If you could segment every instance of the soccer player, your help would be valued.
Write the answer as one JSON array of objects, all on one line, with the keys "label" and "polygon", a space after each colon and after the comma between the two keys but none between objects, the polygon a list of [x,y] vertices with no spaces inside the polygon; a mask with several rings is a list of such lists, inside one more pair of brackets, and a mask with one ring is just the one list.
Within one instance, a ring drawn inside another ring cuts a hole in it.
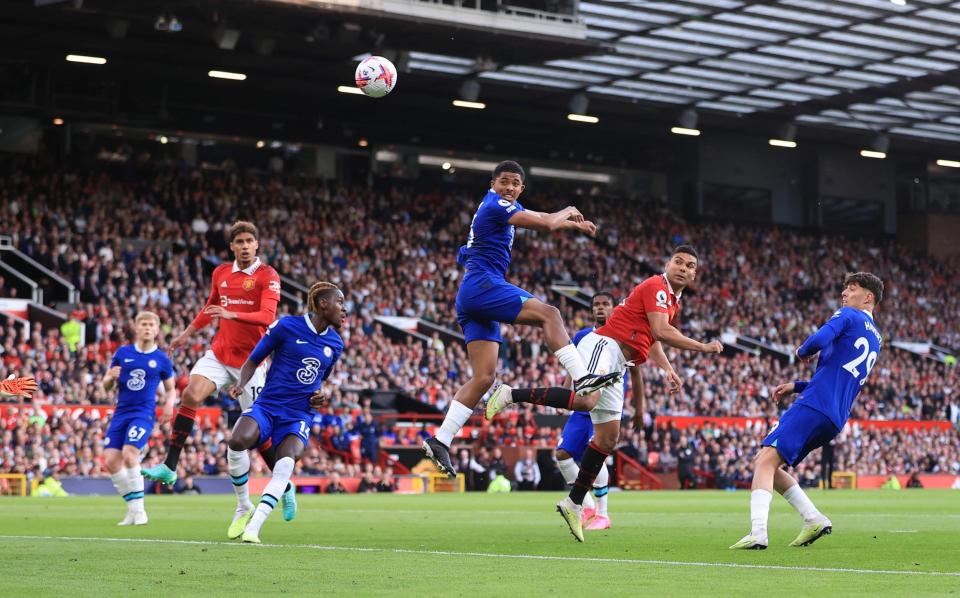
[{"label": "soccer player", "polygon": [[[229,229],[230,247],[235,257],[235,262],[222,264],[215,269],[212,276],[212,287],[207,303],[193,321],[170,345],[174,350],[186,345],[192,335],[218,318],[219,326],[211,347],[193,367],[172,427],[165,462],[141,471],[147,478],[171,485],[177,480],[177,467],[183,446],[195,426],[196,411],[206,398],[237,382],[240,376],[239,369],[275,317],[280,297],[280,280],[275,270],[256,257],[259,247],[257,227],[250,222],[238,221]],[[249,378],[238,398],[242,409],[250,407],[264,383],[265,368],[258,368]],[[263,455],[268,467],[273,465],[272,452],[264,446]],[[284,496],[284,501],[294,500],[293,487]],[[228,453],[228,460],[241,458]]]},{"label": "soccer player", "polygon": [[[579,463],[593,435],[593,425],[588,412],[572,412],[561,433],[560,440],[555,452],[559,468],[568,486],[573,486],[579,473]],[[593,494],[596,500],[589,494],[585,495],[582,521],[586,530],[599,530],[611,528],[607,505],[609,471],[604,463],[593,485]],[[577,332],[573,338],[573,344],[578,346],[581,340],[588,334],[595,331],[597,327],[604,325],[615,304],[614,296],[610,292],[602,291],[595,294],[591,300],[591,310],[596,325],[584,328]],[[630,376],[632,383],[632,395],[637,414],[640,417],[644,410],[643,403],[644,397],[643,384],[639,366],[635,365],[630,367]],[[627,382],[625,378],[623,391],[626,395]]]},{"label": "soccer player", "polygon": [[873,311],[882,299],[884,284],[872,273],[859,272],[846,274],[841,295],[841,308],[795,351],[801,361],[809,361],[819,353],[818,365],[812,379],[808,381],[799,380],[777,386],[772,396],[778,403],[788,394],[799,393],[800,397],[790,406],[762,443],[762,448],[755,457],[750,506],[751,516],[751,532],[729,548],[734,549],[766,549],[768,545],[768,514],[774,488],[803,517],[803,529],[790,546],[808,546],[821,537],[832,532],[832,522],[817,509],[798,484],[797,480],[780,467],[785,464],[795,467],[812,451],[829,443],[842,429],[850,415],[853,402],[877,360],[882,344],[882,337],[873,319]]},{"label": "soccer player", "polygon": [[[644,363],[649,356],[666,373],[671,393],[679,391],[682,382],[666,359],[661,343],[678,349],[720,354],[724,349],[720,342],[701,343],[685,336],[673,326],[679,311],[682,291],[694,280],[698,266],[698,258],[694,248],[682,244],[673,251],[663,274],[650,277],[635,287],[626,300],[612,312],[606,323],[583,338],[577,348],[587,361],[591,372],[602,374],[613,372],[621,375],[629,365]],[[489,418],[511,403],[530,403],[575,411],[589,411],[594,428],[594,435],[584,453],[575,483],[568,496],[556,505],[577,541],[584,541],[582,525],[582,504],[619,436],[624,394],[621,386],[608,387],[582,397],[564,387],[515,389],[502,384],[489,399],[486,413]]]},{"label": "soccer player", "polygon": [[585,394],[615,383],[619,378],[618,374],[596,375],[590,373],[569,337],[558,310],[505,280],[510,261],[515,227],[538,231],[576,230],[594,236],[597,227],[572,206],[553,213],[543,213],[525,209],[518,200],[524,189],[524,170],[515,161],[503,161],[494,169],[491,187],[483,198],[471,223],[466,245],[460,248],[457,260],[466,269],[456,299],[457,317],[464,334],[472,377],[456,394],[436,436],[423,441],[423,450],[441,472],[451,477],[457,476],[449,451],[453,439],[472,414],[473,410],[494,383],[501,339],[501,322],[538,326],[543,329],[546,344],[570,374],[577,394]]},{"label": "soccer player", "polygon": [[154,312],[144,311],[135,316],[135,342],[118,348],[102,381],[103,388],[109,393],[119,383],[118,401],[104,441],[104,460],[114,486],[127,505],[127,515],[116,525],[123,526],[147,524],[148,519],[144,506],[144,478],[140,470],[140,459],[143,448],[148,442],[154,426],[158,388],[162,383],[165,396],[164,419],[170,419],[176,398],[172,361],[157,346],[155,341],[160,331],[160,319]]},{"label": "soccer player", "polygon": [[[264,358],[272,355],[272,365],[267,375],[266,384],[253,405],[244,411],[234,427],[229,445],[234,454],[245,458],[242,462],[230,461],[229,466],[234,486],[245,501],[246,510],[230,524],[227,535],[232,539],[242,536],[243,542],[260,543],[259,531],[288,485],[295,465],[307,445],[314,414],[312,408],[323,404],[324,399],[320,392],[321,385],[330,375],[344,348],[344,343],[338,332],[346,316],[343,293],[332,283],[318,282],[310,288],[307,300],[308,313],[301,316],[285,316],[270,327],[243,365],[238,383],[229,392],[238,398]],[[247,481],[249,470],[248,449],[262,445],[267,439],[272,439],[277,458],[270,481],[267,485],[255,510],[249,500]]]}]

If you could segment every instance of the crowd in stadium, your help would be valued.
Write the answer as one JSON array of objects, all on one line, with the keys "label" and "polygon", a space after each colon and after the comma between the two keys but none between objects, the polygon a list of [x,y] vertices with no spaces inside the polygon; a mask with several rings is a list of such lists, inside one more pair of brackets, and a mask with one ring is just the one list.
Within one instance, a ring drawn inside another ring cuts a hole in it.
[{"label": "crowd in stadium", "polygon": [[[94,332],[82,348],[68,333],[35,325],[29,334],[8,319],[0,328],[1,375],[32,373],[38,377],[40,402],[55,404],[108,404],[116,400],[98,384],[116,347],[128,341],[132,316],[144,308],[160,313],[166,342],[189,323],[208,296],[210,269],[204,258],[229,259],[224,230],[240,216],[259,225],[261,257],[281,274],[306,285],[322,277],[343,288],[350,320],[343,335],[347,348],[329,383],[334,409],[347,414],[361,409],[360,389],[394,389],[444,409],[469,373],[463,345],[434,337],[430,343],[390,341],[373,317],[386,314],[422,317],[459,332],[452,308],[460,274],[455,258],[477,204],[477,192],[421,192],[398,183],[370,188],[343,188],[300,177],[281,179],[234,172],[156,170],[148,164],[118,180],[98,171],[42,170],[20,159],[0,165],[0,234],[9,235],[16,247],[77,285],[83,301],[70,316]],[[681,241],[694,243],[703,258],[698,280],[684,300],[680,326],[694,338],[713,338],[732,330],[790,352],[836,308],[840,277],[850,270],[872,270],[885,280],[886,292],[877,317],[888,345],[854,407],[853,417],[865,419],[958,419],[957,369],[889,346],[892,340],[931,341],[957,351],[960,346],[960,298],[948,290],[960,287],[960,262],[927,258],[900,245],[807,234],[784,229],[687,222],[652,203],[579,196],[575,204],[599,225],[598,237],[518,233],[510,273],[517,284],[559,306],[572,331],[589,324],[589,314],[548,291],[555,281],[573,282],[589,292],[607,288],[621,297],[638,281],[656,271],[670,247]],[[650,415],[777,416],[778,408],[768,396],[772,385],[802,377],[800,368],[772,357],[733,352],[724,357],[667,352],[686,383],[682,395],[668,396],[654,366],[644,367]],[[5,421],[1,472],[52,468],[64,473],[102,473],[98,457],[104,422],[50,421],[36,428],[19,421]],[[944,440],[917,435],[863,434],[837,457],[856,471],[959,469],[956,428]],[[539,329],[506,327],[501,380],[551,386],[563,383],[563,370],[546,349]],[[718,438],[701,429],[686,435],[704,471],[742,471],[760,438],[726,431]],[[317,440],[299,466],[304,470],[359,475],[362,459],[325,452],[363,422],[317,422]],[[225,427],[197,432],[181,463],[187,473],[223,473]],[[525,413],[524,420],[482,430],[480,444],[552,444],[558,431],[538,428]],[[215,330],[209,327],[173,357],[179,390]],[[639,454],[657,452],[668,467],[682,440],[643,439],[633,430],[623,440]],[[543,210],[559,204],[533,193],[520,201]],[[376,434],[401,443],[414,439],[389,428]],[[0,279],[0,296],[16,296],[16,284]],[[158,426],[153,444],[162,446],[163,434]]]}]

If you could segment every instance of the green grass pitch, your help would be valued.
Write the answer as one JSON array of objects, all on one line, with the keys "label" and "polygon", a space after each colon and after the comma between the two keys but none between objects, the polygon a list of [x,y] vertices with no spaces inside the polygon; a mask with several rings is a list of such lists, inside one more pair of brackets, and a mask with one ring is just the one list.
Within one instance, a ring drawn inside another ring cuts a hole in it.
[{"label": "green grass pitch", "polygon": [[0,596],[128,596],[136,594],[175,596],[348,594],[443,596],[619,595],[699,596],[882,595],[887,596],[960,595],[960,493],[953,491],[903,491],[897,492],[813,491],[810,496],[834,523],[834,534],[805,549],[786,546],[800,529],[799,517],[777,496],[772,506],[769,550],[736,552],[726,548],[748,531],[748,493],[696,492],[613,493],[610,500],[613,529],[588,533],[586,544],[576,543],[553,508],[559,493],[476,494],[409,496],[301,496],[298,519],[286,524],[277,510],[261,531],[262,547],[226,541],[225,533],[235,501],[231,495],[146,497],[150,525],[136,528],[115,527],[125,508],[118,497],[73,497],[60,499],[0,498]]}]

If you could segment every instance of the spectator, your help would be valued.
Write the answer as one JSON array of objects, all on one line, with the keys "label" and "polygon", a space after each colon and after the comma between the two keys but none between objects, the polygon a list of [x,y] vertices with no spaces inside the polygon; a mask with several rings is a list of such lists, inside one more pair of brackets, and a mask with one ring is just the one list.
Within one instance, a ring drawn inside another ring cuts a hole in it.
[{"label": "spectator", "polygon": [[361,480],[358,487],[358,493],[373,493],[377,492],[377,483],[369,472],[364,472],[361,477]]},{"label": "spectator", "polygon": [[525,491],[534,490],[539,486],[541,478],[541,474],[533,449],[526,449],[524,452],[524,457],[516,462],[514,470],[514,479],[518,486],[518,490]]},{"label": "spectator", "polygon": [[338,473],[335,472],[330,474],[330,478],[324,492],[327,494],[343,494],[347,493],[347,489],[342,483]]}]

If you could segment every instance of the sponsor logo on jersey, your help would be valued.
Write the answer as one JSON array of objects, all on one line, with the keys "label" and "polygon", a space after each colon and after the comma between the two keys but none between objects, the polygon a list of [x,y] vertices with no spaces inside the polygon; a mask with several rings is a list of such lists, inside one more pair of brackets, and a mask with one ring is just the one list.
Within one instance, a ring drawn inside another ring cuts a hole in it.
[{"label": "sponsor logo on jersey", "polygon": [[242,284],[242,288],[246,291],[251,291],[255,288],[256,284],[256,280],[253,278],[248,278],[243,280]]},{"label": "sponsor logo on jersey", "polygon": [[271,291],[279,293],[281,289],[280,281],[274,280],[273,280],[268,283],[268,289]]},{"label": "sponsor logo on jersey", "polygon": [[231,305],[254,305],[256,301],[241,298],[237,299],[231,298],[225,296],[221,296],[220,301],[222,307],[227,307]]}]

